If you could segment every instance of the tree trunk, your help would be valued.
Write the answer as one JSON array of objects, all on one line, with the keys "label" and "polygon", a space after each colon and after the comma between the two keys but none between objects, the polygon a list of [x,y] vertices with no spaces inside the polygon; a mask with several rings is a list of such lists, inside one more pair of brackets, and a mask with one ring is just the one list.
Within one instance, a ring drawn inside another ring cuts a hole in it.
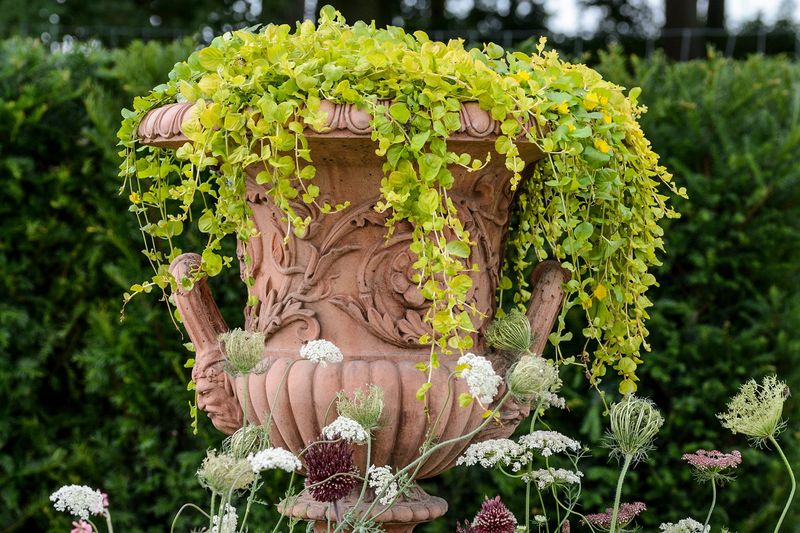
[{"label": "tree trunk", "polygon": [[706,21],[706,25],[708,28],[723,29],[725,28],[725,0],[708,0],[708,4]]},{"label": "tree trunk", "polygon": [[664,49],[670,58],[684,61],[699,56],[702,49],[700,41],[697,35],[693,35],[692,31],[697,29],[697,9],[696,0],[666,0],[665,4],[664,45]]}]

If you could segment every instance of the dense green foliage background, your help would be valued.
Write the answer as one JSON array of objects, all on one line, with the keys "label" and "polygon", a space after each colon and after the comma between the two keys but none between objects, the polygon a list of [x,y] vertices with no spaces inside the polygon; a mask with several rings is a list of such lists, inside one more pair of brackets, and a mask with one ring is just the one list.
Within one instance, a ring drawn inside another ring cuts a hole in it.
[{"label": "dense green foliage background", "polygon": [[[0,42],[0,373],[0,531],[66,531],[70,520],[52,511],[46,496],[63,483],[88,483],[108,491],[119,531],[163,531],[181,502],[203,498],[192,476],[205,449],[220,439],[204,418],[197,436],[191,435],[182,340],[157,297],[130,303],[125,322],[118,321],[122,291],[146,275],[146,262],[138,253],[139,235],[125,199],[117,195],[115,133],[121,108],[164,78],[173,63],[189,54],[192,43],[132,45],[125,49],[51,53],[32,40]],[[691,197],[677,203],[684,216],[668,227],[666,255],[650,324],[653,352],[647,358],[640,390],[654,398],[668,416],[656,454],[632,473],[626,495],[646,501],[651,510],[643,516],[650,529],[661,520],[703,514],[708,487],[696,487],[679,455],[696,447],[745,448],[747,443],[722,429],[713,416],[746,378],[776,371],[800,392],[800,164],[800,65],[782,59],[756,57],[736,63],[720,58],[674,65],[658,57],[641,62],[612,53],[602,57],[597,66],[608,78],[628,86],[641,85],[650,112],[642,119],[645,131]],[[723,490],[718,516],[741,533],[762,531],[774,522],[787,488],[775,455],[749,449],[738,481]],[[428,484],[431,491],[449,497],[452,516],[425,531],[452,531],[455,520],[473,515],[483,495],[503,494],[516,508],[521,504],[513,487],[483,471],[458,469]],[[577,372],[567,372],[570,412],[551,419],[554,426],[597,446],[603,430],[602,404]],[[610,504],[615,473],[602,450],[595,446],[583,501],[590,512]],[[217,281],[215,293],[231,326],[240,325],[241,290],[233,272]],[[799,462],[797,401],[790,399],[787,414],[794,419],[784,437],[795,465]],[[797,507],[788,524],[800,523]]]}]

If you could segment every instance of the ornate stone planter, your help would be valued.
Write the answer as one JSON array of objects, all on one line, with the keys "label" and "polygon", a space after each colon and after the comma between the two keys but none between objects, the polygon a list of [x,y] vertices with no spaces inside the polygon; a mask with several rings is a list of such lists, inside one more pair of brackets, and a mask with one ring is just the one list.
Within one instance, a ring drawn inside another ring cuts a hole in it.
[{"label": "ornate stone planter", "polygon": [[[198,391],[198,403],[222,432],[231,433],[242,425],[242,402],[246,401],[249,420],[260,424],[272,412],[272,443],[297,452],[319,435],[321,428],[335,418],[334,396],[340,389],[349,393],[374,382],[385,390],[384,427],[375,434],[372,463],[400,468],[412,461],[428,434],[432,420],[442,407],[445,413],[433,436],[439,441],[459,436],[480,424],[483,408],[476,404],[466,409],[458,407],[458,393],[466,391],[460,381],[448,395],[448,378],[456,359],[443,357],[443,367],[433,373],[433,385],[424,404],[414,394],[427,377],[414,364],[428,360],[429,347],[420,344],[426,303],[411,280],[413,257],[408,250],[410,226],[401,224],[387,240],[383,216],[372,209],[380,196],[381,160],[375,153],[367,113],[349,106],[326,102],[329,130],[307,133],[322,198],[334,204],[349,200],[352,206],[340,213],[324,215],[309,206],[297,204],[313,221],[305,236],[284,241],[286,226],[263,186],[255,184],[258,167],[248,169],[247,199],[260,234],[247,245],[259,306],[245,309],[245,328],[266,333],[265,356],[271,361],[265,374],[249,376],[249,398],[241,398],[242,383],[234,383],[222,370],[218,334],[228,330],[204,280],[189,291],[173,295],[197,354],[193,375]],[[495,154],[490,163],[476,173],[454,168],[455,185],[450,192],[458,207],[460,217],[476,242],[469,261],[479,264],[471,297],[486,317],[478,326],[481,330],[495,313],[495,298],[513,196],[503,158]],[[565,275],[556,262],[544,262],[534,270],[533,299],[528,314],[537,339],[534,351],[541,352],[560,306]],[[462,129],[448,140],[450,149],[483,158],[492,151],[499,124],[475,104],[465,104],[461,110]],[[173,104],[151,111],[137,130],[142,143],[174,149],[187,141],[179,129],[191,104]],[[418,490],[380,517],[388,531],[411,531],[415,524],[439,518],[446,510],[446,502]],[[319,338],[330,340],[342,349],[345,362],[322,367],[305,360],[296,361],[302,342]],[[487,427],[477,440],[509,435],[528,412],[526,407],[510,404],[503,412],[502,423]],[[464,442],[436,453],[420,470],[418,479],[434,476],[450,467],[469,443]],[[323,520],[329,507],[304,498],[284,512],[310,520]],[[200,256],[186,253],[174,260],[170,271],[179,279],[199,264]],[[521,157],[531,165],[542,155],[532,143],[519,142]],[[487,354],[481,334],[476,336],[474,353]],[[499,371],[506,365],[500,355],[488,354]],[[356,450],[360,466],[365,467],[365,450]]]}]

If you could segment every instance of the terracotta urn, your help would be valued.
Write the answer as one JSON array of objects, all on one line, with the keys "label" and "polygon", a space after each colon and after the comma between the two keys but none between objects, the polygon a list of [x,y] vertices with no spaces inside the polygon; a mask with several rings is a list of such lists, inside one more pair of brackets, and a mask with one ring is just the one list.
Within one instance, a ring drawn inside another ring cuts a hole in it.
[{"label": "terracotta urn", "polygon": [[[241,426],[244,401],[250,422],[263,423],[271,413],[271,443],[298,452],[319,435],[322,428],[336,417],[334,401],[337,391],[349,393],[375,383],[385,391],[383,427],[374,434],[372,464],[403,468],[415,458],[427,436],[439,442],[465,434],[480,425],[484,408],[476,403],[466,409],[458,406],[458,395],[467,389],[459,379],[448,394],[448,379],[457,358],[442,357],[442,366],[433,373],[433,385],[423,403],[414,396],[428,376],[414,367],[429,358],[430,348],[418,341],[427,330],[423,317],[427,303],[412,280],[414,256],[408,249],[411,227],[401,224],[387,240],[384,216],[373,209],[380,196],[383,159],[375,154],[368,113],[354,107],[324,102],[329,127],[322,132],[306,131],[317,172],[314,181],[330,204],[350,201],[350,207],[336,214],[323,214],[311,206],[298,203],[296,208],[313,219],[305,236],[285,239],[286,226],[263,185],[256,184],[257,165],[248,169],[247,199],[259,233],[243,248],[252,257],[250,272],[241,271],[256,280],[251,292],[259,297],[259,305],[245,308],[245,329],[266,334],[264,357],[270,360],[265,373],[248,376],[248,398],[241,398],[243,386],[224,373],[218,335],[228,329],[204,280],[172,296],[197,353],[193,376],[197,387],[199,407],[207,412],[215,426],[228,435]],[[466,103],[461,109],[461,129],[448,140],[448,149],[483,159],[492,152],[491,162],[477,172],[453,167],[455,183],[449,194],[458,207],[459,216],[475,242],[469,261],[477,266],[471,298],[485,316],[475,322],[479,333],[493,317],[513,196],[503,157],[493,152],[500,125],[476,104]],[[534,269],[532,284],[533,299],[527,313],[536,336],[535,353],[541,353],[560,307],[565,274],[557,263],[548,261]],[[448,506],[443,499],[427,495],[418,487],[378,519],[387,531],[412,531],[415,525],[443,516]],[[180,127],[193,105],[178,103],[152,110],[140,124],[138,132],[141,143],[175,149],[187,141]],[[320,338],[334,342],[344,354],[344,362],[323,367],[298,357],[303,342]],[[503,408],[501,420],[488,426],[474,441],[508,436],[528,413],[528,407],[510,403]],[[461,442],[436,452],[419,471],[418,479],[432,477],[451,467],[470,442]],[[305,520],[317,520],[320,529],[331,506],[303,497],[282,511]],[[200,264],[198,254],[185,254],[175,259],[169,270],[178,280]],[[499,372],[507,364],[500,355],[489,352],[480,333],[475,337],[474,353],[488,355]],[[542,156],[533,143],[519,141],[520,155],[530,165]],[[366,450],[356,449],[356,458],[364,472]],[[432,429],[434,415],[444,409],[440,424]]]}]

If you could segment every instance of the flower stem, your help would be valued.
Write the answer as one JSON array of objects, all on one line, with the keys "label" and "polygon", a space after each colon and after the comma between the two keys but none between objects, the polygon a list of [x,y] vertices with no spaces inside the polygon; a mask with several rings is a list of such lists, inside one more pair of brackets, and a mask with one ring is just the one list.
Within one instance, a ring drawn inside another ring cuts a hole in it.
[{"label": "flower stem", "polygon": [[114,531],[110,513],[107,508],[104,512],[108,533],[114,533]]},{"label": "flower stem", "polygon": [[615,533],[617,530],[617,522],[622,490],[624,479],[633,457],[630,455],[626,455],[623,464],[619,477],[617,485],[614,504],[611,518],[610,533]]},{"label": "flower stem", "polygon": [[714,509],[716,504],[717,494],[716,488],[716,484],[715,480],[711,480],[712,492],[712,502],[705,521],[703,527],[703,531],[707,527],[709,523]]},{"label": "flower stem", "polygon": [[796,489],[796,479],[793,470],[784,453],[774,436],[769,437],[770,442],[774,445],[780,456],[789,474],[791,485],[790,493],[781,515],[775,527],[774,532],[775,533],[779,531],[784,520],[793,501]]},{"label": "flower stem", "polygon": [[[525,517],[525,532],[530,533],[530,492],[531,494],[530,485],[530,477],[532,470],[531,462],[528,462],[527,469],[528,479],[526,483],[526,494]],[[531,420],[528,433],[532,435],[542,402],[540,400],[537,404],[531,416]],[[544,507],[542,512],[545,512]]]}]

